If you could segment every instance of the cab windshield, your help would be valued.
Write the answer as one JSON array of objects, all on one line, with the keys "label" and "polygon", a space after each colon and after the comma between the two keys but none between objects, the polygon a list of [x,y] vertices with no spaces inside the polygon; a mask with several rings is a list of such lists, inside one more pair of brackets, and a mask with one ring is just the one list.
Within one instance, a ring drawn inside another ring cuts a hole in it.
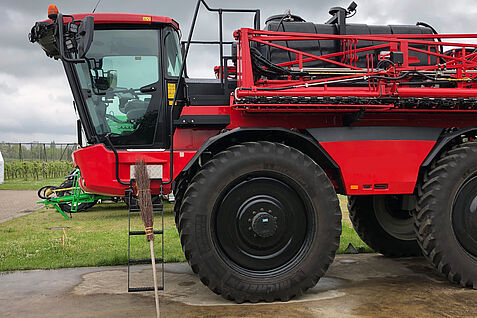
[{"label": "cab windshield", "polygon": [[154,143],[157,122],[164,122],[164,111],[161,110],[162,88],[160,84],[160,64],[159,57],[160,43],[159,39],[160,31],[149,29],[123,29],[119,30],[95,30],[93,43],[86,57],[89,63],[76,64],[76,70],[93,126],[97,135],[110,134],[112,142],[117,145],[145,145]]}]

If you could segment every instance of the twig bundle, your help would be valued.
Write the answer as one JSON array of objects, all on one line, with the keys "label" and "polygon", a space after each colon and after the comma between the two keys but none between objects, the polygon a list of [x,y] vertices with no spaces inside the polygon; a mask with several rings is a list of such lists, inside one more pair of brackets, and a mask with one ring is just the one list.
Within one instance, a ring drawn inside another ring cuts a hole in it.
[{"label": "twig bundle", "polygon": [[157,276],[155,263],[154,248],[153,213],[153,208],[150,187],[150,181],[146,165],[144,160],[136,160],[135,172],[136,182],[138,193],[138,201],[142,218],[145,228],[146,240],[150,242],[150,247],[153,275],[154,285],[155,301],[157,318],[160,318],[159,301],[157,287]]},{"label": "twig bundle", "polygon": [[146,165],[144,160],[137,160],[135,168],[135,175],[138,193],[138,201],[140,209],[142,219],[145,227],[146,237],[147,241],[154,241],[153,222],[153,209],[150,188],[150,181],[147,170]]}]

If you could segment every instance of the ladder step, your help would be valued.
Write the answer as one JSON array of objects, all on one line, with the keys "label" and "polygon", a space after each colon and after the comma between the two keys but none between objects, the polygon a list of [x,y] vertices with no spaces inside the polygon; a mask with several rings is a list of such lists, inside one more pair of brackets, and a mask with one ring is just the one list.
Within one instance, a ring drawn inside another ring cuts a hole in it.
[{"label": "ladder step", "polygon": [[[156,212],[162,212],[163,210],[163,205],[161,204],[154,204],[153,207],[153,211]],[[131,206],[129,210],[131,212],[140,212],[140,210],[139,206]]]},{"label": "ladder step", "polygon": [[[147,259],[131,259],[129,260],[129,264],[151,264],[151,258]],[[157,258],[155,259],[156,263],[162,263],[163,261],[163,259],[161,258]]]},{"label": "ladder step", "polygon": [[[135,204],[129,204],[129,210],[128,214],[129,222],[128,234],[129,232],[128,247],[128,262],[127,266],[128,270],[128,292],[145,292],[154,291],[154,287],[130,287],[131,281],[131,274],[130,270],[132,265],[141,264],[151,264],[152,261],[151,258],[137,259],[130,259],[131,255],[131,236],[145,236],[146,234],[145,230],[140,231],[132,230],[131,227],[131,218],[137,216],[137,214],[132,214],[135,212],[140,212],[140,207],[136,200],[130,201],[133,195],[133,191],[131,189],[127,189],[125,194],[126,200],[129,200],[129,203],[137,203]],[[160,217],[162,220],[162,225],[164,222],[164,208],[162,202],[162,184],[161,186],[161,195],[159,198],[160,200],[152,204],[152,208],[153,212],[159,212],[158,214],[154,213],[154,217]],[[162,245],[162,254],[160,258],[154,258],[155,262],[164,266],[164,251]],[[164,228],[157,230],[153,230],[154,235],[162,235],[162,239],[164,239]],[[164,273],[162,273],[162,283],[157,288],[158,292],[164,290]]]},{"label": "ladder step", "polygon": [[[154,287],[140,287],[138,288],[128,288],[128,292],[141,292],[150,291],[154,291]],[[164,287],[162,286],[158,286],[157,290],[164,290]]]},{"label": "ladder step", "polygon": [[[129,231],[129,235],[131,236],[140,235],[144,235],[147,233],[144,231]],[[163,231],[161,230],[154,230],[153,233],[156,234],[163,234]]]}]

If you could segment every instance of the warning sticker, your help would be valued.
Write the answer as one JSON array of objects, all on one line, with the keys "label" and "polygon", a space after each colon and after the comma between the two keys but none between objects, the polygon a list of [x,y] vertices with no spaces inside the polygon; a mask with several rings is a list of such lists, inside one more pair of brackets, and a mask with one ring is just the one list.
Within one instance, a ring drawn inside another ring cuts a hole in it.
[{"label": "warning sticker", "polygon": [[172,83],[168,83],[168,99],[173,99],[175,95],[176,89],[176,84]]}]

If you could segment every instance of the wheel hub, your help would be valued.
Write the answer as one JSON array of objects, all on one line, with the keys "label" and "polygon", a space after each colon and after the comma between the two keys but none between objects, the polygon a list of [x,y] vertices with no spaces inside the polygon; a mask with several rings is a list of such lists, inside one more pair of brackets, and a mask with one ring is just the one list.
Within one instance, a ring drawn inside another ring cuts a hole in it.
[{"label": "wheel hub", "polygon": [[308,232],[307,221],[307,211],[300,196],[290,186],[279,180],[262,176],[248,178],[233,187],[223,199],[217,210],[216,226],[218,243],[225,259],[230,260],[232,264],[237,265],[246,270],[259,271],[265,271],[278,268],[293,259],[304,244]]},{"label": "wheel hub", "polygon": [[403,210],[401,208],[401,200],[398,196],[389,195],[385,196],[375,196],[373,202],[375,215],[378,222],[385,231],[390,235],[400,240],[407,241],[413,241],[416,239],[413,227],[414,221],[409,211]]},{"label": "wheel hub", "polygon": [[250,197],[238,208],[237,217],[230,226],[238,231],[235,239],[239,239],[238,240],[243,252],[248,253],[256,254],[256,251],[262,251],[276,248],[279,243],[283,244],[286,239],[285,226],[283,226],[287,221],[287,212],[290,208],[271,195],[263,194],[258,194]]},{"label": "wheel hub", "polygon": [[277,227],[277,221],[273,215],[269,213],[265,212],[260,212],[253,217],[252,224],[252,228],[254,233],[263,238],[267,238],[272,236],[276,233]]},{"label": "wheel hub", "polygon": [[454,232],[461,246],[469,253],[475,257],[477,257],[477,175],[465,183],[460,189],[455,199],[452,213],[452,217]]}]

